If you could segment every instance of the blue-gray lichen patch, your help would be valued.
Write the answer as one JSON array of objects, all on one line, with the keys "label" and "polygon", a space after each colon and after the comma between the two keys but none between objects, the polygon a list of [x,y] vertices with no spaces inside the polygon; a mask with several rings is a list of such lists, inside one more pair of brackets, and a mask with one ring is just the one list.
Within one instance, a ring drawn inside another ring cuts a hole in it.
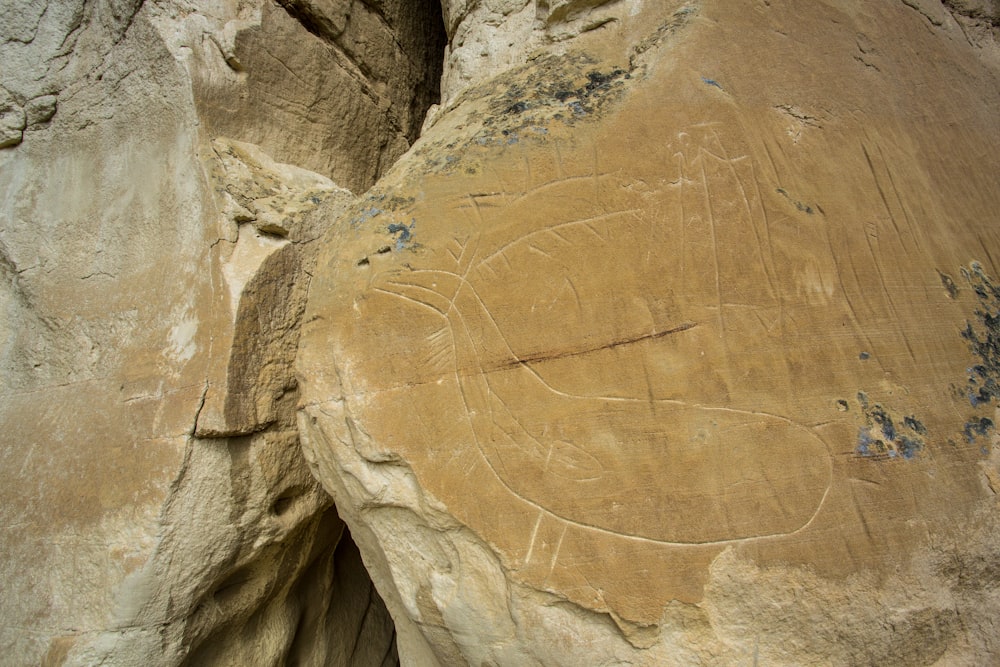
[{"label": "blue-gray lichen patch", "polygon": [[978,262],[973,262],[968,269],[962,267],[962,273],[974,291],[979,301],[979,305],[974,312],[977,321],[975,325],[967,320],[961,335],[969,344],[970,349],[980,362],[969,369],[968,383],[969,387],[969,400],[973,407],[990,402],[1000,397],[1000,386],[997,381],[1000,376],[1000,289],[989,279]]},{"label": "blue-gray lichen patch", "polygon": [[858,441],[855,450],[859,456],[880,459],[913,459],[925,446],[923,437],[928,433],[926,428],[915,416],[904,416],[901,420],[892,416],[889,411],[880,404],[871,402],[865,392],[859,392],[856,397],[867,424],[859,428]]},{"label": "blue-gray lichen patch", "polygon": [[[966,395],[971,407],[978,410],[986,406],[994,406],[1000,397],[1000,289],[986,273],[978,262],[972,262],[968,268],[962,267],[961,273],[976,295],[979,305],[974,309],[975,323],[967,320],[961,335],[967,342],[971,351],[978,362],[967,369]],[[974,414],[966,422],[962,432],[970,445],[981,437],[986,437],[995,430],[993,419]]]},{"label": "blue-gray lichen patch", "polygon": [[410,224],[394,223],[389,224],[387,228],[388,232],[393,235],[395,244],[395,251],[401,251],[407,248],[412,248],[417,245],[413,242],[413,232],[416,222],[415,220],[411,220]]}]

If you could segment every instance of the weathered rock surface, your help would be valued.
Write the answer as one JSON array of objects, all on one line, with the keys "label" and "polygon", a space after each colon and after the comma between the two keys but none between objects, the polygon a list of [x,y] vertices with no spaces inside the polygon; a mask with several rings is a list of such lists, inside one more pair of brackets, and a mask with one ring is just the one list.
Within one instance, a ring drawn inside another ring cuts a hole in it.
[{"label": "weathered rock surface", "polygon": [[0,473],[0,663],[61,665],[240,664],[383,665],[404,664],[988,664],[999,661],[997,385],[1000,369],[997,212],[1000,208],[1000,7],[995,0],[792,1],[462,0],[433,0],[259,0],[231,3],[119,0],[10,2],[0,18]]},{"label": "weathered rock surface", "polygon": [[[996,434],[1000,253],[1000,80],[995,5],[930,1],[813,3],[719,1],[695,3],[445,3],[451,41],[443,106],[416,145],[326,236],[311,285],[298,359],[302,406],[299,421],[307,457],[336,501],[397,624],[412,619],[428,643],[399,646],[403,661],[449,664],[988,664],[997,661],[1000,456]],[[566,42],[553,37],[571,18],[591,27]]]},{"label": "weathered rock surface", "polygon": [[[0,416],[0,581],[0,662],[7,664],[150,665],[199,664],[394,664],[394,627],[334,509],[302,459],[294,417],[299,393],[292,370],[316,237],[355,197],[343,186],[364,189],[415,138],[439,73],[441,33],[432,3],[378,2],[274,3],[78,2],[5,2],[0,19]],[[337,27],[331,32],[304,18],[323,10]]]},{"label": "weathered rock surface", "polygon": [[179,22],[178,45],[192,45],[206,36],[214,47],[195,51],[195,58],[211,61],[198,63],[194,82],[200,118],[210,134],[237,137],[258,145],[278,160],[295,164],[328,176],[341,185],[357,192],[367,189],[410,146],[419,133],[425,110],[437,97],[444,41],[439,24],[427,20],[440,12],[434,0],[287,0],[251,4],[234,16],[206,19],[203,11],[169,20]]}]

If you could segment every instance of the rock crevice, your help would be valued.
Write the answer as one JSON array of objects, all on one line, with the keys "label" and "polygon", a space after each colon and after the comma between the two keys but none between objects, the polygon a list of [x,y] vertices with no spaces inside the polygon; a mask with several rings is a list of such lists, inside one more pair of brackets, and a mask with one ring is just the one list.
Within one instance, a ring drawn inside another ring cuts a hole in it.
[{"label": "rock crevice", "polygon": [[299,2],[345,19],[337,34],[311,31],[271,0],[200,6],[171,2],[75,2],[8,8],[0,22],[0,250],[0,424],[7,436],[0,452],[4,482],[0,574],[8,584],[0,610],[0,648],[28,664],[397,664],[395,629],[328,494],[315,482],[301,453],[294,416],[299,393],[292,365],[317,241],[359,191],[366,189],[416,138],[427,106],[436,99],[444,37],[439,8],[432,2]]},{"label": "rock crevice", "polygon": [[1000,62],[997,0],[808,3],[728,0],[260,0],[196,5],[178,0],[96,0],[21,4],[10,0],[0,22],[0,450],[0,649],[26,663],[151,665],[776,664],[984,664],[997,662],[998,451],[992,348],[996,309]]}]

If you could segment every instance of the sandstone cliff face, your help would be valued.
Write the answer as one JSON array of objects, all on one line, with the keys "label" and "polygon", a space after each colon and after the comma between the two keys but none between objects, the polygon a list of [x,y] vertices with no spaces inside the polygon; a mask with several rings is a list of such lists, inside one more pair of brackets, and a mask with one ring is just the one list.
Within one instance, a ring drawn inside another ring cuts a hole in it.
[{"label": "sandstone cliff face", "polygon": [[364,189],[416,138],[423,110],[435,95],[443,36],[430,3],[384,2],[271,3],[81,2],[3,3],[0,82],[0,408],[2,499],[0,642],[4,664],[392,664],[396,659],[393,626],[336,511],[302,460],[295,424],[297,388],[292,368],[315,240],[354,197],[346,188]]},{"label": "sandstone cliff face", "polygon": [[447,3],[445,16],[450,38],[442,103],[413,149],[329,231],[317,263],[299,347],[304,450],[355,536],[391,611],[415,620],[440,664],[985,664],[1000,658],[993,628],[1000,606],[991,574],[998,566],[996,401],[1000,171],[1000,66],[995,5],[928,2]]},{"label": "sandstone cliff face", "polygon": [[60,665],[293,664],[988,664],[997,660],[997,458],[1000,160],[1000,7],[995,0],[792,1],[412,0],[259,0],[194,4],[169,0],[78,0],[59,3],[7,3],[0,24],[0,336],[0,578],[0,663]]}]

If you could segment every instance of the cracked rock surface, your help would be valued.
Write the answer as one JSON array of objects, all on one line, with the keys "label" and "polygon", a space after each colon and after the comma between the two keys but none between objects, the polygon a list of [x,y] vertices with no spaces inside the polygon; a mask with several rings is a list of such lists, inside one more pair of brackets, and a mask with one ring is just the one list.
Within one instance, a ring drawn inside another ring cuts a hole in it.
[{"label": "cracked rock surface", "polygon": [[999,662],[997,402],[1000,398],[1000,116],[1000,16],[996,0],[794,2],[787,0],[256,0],[193,2],[185,0],[0,0],[0,618],[0,663],[58,665],[733,665],[979,665]]},{"label": "cracked rock surface", "polygon": [[[298,387],[292,368],[316,240],[333,220],[416,138],[426,106],[435,100],[444,37],[436,4],[404,2],[192,3],[169,0],[30,2],[8,0],[0,14],[0,438],[0,662],[5,664],[126,665],[222,664],[389,665],[398,663],[392,622],[330,497],[316,482],[302,457],[295,422]],[[305,19],[310,10],[334,15],[336,29]]]},{"label": "cracked rock surface", "polygon": [[[927,1],[820,3],[715,1],[694,3],[508,2],[448,3],[445,16],[450,38],[443,103],[412,150],[328,231],[317,260],[299,348],[300,425],[306,456],[346,520],[399,627],[411,622],[421,640],[399,643],[401,659],[417,664],[664,665],[988,664],[1000,658],[993,626],[1000,610],[994,577],[998,552],[995,364],[1000,193],[1000,70],[990,8]],[[572,20],[587,28],[557,37]]]}]

